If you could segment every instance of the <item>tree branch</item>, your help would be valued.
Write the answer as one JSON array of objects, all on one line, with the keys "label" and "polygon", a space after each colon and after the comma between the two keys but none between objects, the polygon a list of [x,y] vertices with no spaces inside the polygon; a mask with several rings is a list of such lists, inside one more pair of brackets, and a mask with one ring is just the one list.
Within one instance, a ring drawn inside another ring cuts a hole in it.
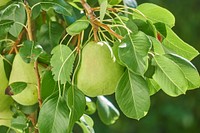
[{"label": "tree branch", "polygon": [[[30,41],[34,41],[33,36],[32,29],[32,25],[31,14],[32,12],[27,2],[25,0],[25,8],[27,16],[27,31],[28,37]],[[38,63],[37,59],[34,63],[34,67],[37,79],[37,85],[38,97],[39,107],[41,108],[42,103],[41,96],[41,88],[40,79],[41,81],[38,67]],[[34,127],[35,125],[36,127],[37,122],[36,124],[36,119],[37,117],[35,113],[30,115],[32,119],[30,119]],[[38,133],[38,131],[35,127],[35,131],[33,132]]]},{"label": "tree branch", "polygon": [[9,54],[12,54],[13,52],[17,53],[18,52],[17,45],[19,45],[25,32],[24,28],[19,35],[18,36],[18,37],[14,43],[10,51],[9,50]]},{"label": "tree branch", "polygon": [[97,35],[98,27],[101,27],[106,30],[111,34],[117,38],[121,40],[122,39],[124,38],[118,34],[111,29],[110,27],[105,24],[101,23],[96,17],[94,13],[95,8],[91,8],[85,0],[81,0],[81,3],[85,11],[87,16],[91,23],[93,27],[94,36],[95,40],[97,40],[97,38],[95,38]]},{"label": "tree branch", "polygon": [[27,2],[25,5],[25,7],[27,15],[27,30],[28,36],[30,41],[33,41],[32,26],[31,17],[31,13],[32,13],[30,8]]}]

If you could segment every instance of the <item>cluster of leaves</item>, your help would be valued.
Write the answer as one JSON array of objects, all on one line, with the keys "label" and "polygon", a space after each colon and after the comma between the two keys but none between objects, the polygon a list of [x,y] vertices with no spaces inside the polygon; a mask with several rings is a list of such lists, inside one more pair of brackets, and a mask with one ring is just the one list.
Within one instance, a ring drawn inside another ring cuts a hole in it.
[{"label": "cluster of leaves", "polygon": [[[9,67],[5,73],[9,76],[11,70],[11,66],[15,53],[19,53],[23,60],[28,63],[33,62],[37,62],[45,67],[41,74],[40,93],[43,103],[40,109],[38,104],[30,106],[23,106],[15,103],[11,110],[15,113],[9,128],[1,126],[0,130],[8,130],[13,129],[17,132],[30,132],[30,127],[42,133],[62,133],[71,132],[75,123],[81,127],[84,133],[94,132],[93,125],[93,121],[89,116],[97,110],[100,118],[106,124],[112,124],[119,118],[119,111],[103,96],[98,96],[97,99],[86,97],[76,86],[76,75],[79,68],[81,57],[80,49],[86,44],[93,39],[93,23],[90,19],[88,14],[82,12],[83,8],[80,1],[48,0],[36,0],[34,1],[28,0],[24,2],[20,1],[11,2],[5,6],[2,6],[0,12],[0,53]],[[139,120],[147,114],[150,106],[150,97],[161,89],[168,95],[173,97],[185,94],[187,90],[191,90],[200,87],[200,77],[195,67],[190,61],[199,54],[195,49],[183,41],[173,32],[172,28],[175,24],[175,18],[168,10],[153,4],[147,3],[140,5],[136,8],[120,5],[109,5],[108,0],[100,0],[98,1],[88,1],[98,17],[96,17],[99,23],[98,36],[99,40],[108,42],[112,46],[112,50],[118,63],[125,67],[126,70],[118,83],[115,94],[116,100],[121,110],[127,117]],[[31,22],[32,27],[33,39],[30,39],[30,32],[28,28]],[[11,87],[15,93],[23,83]],[[113,36],[113,32],[116,34],[124,38],[119,38]],[[97,100],[96,104],[91,100]],[[37,120],[31,120],[32,117]],[[28,19],[30,14],[31,20]]]}]

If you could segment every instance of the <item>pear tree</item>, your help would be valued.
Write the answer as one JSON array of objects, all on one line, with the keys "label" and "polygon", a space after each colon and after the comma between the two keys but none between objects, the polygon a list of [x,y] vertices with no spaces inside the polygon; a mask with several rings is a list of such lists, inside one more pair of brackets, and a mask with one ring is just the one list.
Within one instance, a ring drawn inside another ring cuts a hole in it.
[{"label": "pear tree", "polygon": [[[200,77],[196,68],[191,62],[195,57],[199,55],[198,51],[180,38],[172,29],[175,25],[175,17],[171,12],[161,6],[150,3],[144,3],[138,6],[136,0],[28,0],[4,0],[0,2],[0,114],[0,132],[31,133],[72,133],[77,125],[81,128],[83,133],[95,133],[94,122],[91,115],[97,113],[100,119],[104,124],[109,125],[113,124],[119,119],[121,111],[127,118],[139,120],[147,115],[151,104],[150,97],[159,91],[163,91],[167,96],[176,97],[187,93],[187,91],[199,88],[200,84]],[[112,100],[116,101],[118,107],[111,103]],[[107,97],[111,95],[115,97],[111,100]]]}]

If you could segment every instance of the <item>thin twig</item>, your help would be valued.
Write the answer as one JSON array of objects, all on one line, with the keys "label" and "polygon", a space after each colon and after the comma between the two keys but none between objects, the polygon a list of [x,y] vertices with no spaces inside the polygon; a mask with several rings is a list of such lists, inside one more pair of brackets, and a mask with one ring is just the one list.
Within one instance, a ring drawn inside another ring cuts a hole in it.
[{"label": "thin twig", "polygon": [[30,41],[34,41],[33,40],[32,27],[31,16],[32,11],[31,10],[27,2],[25,5],[25,7],[27,15],[27,28],[28,32],[27,30],[28,36]]},{"label": "thin twig", "polygon": [[96,17],[94,13],[95,8],[91,8],[85,0],[81,0],[81,3],[84,9],[85,10],[88,17],[92,25],[94,34],[94,39],[97,40],[98,40],[98,36],[97,31],[98,31],[98,27],[101,27],[106,30],[111,34],[117,38],[121,40],[122,39],[124,38],[118,34],[111,29],[110,27],[105,24],[101,23]]},{"label": "thin twig", "polygon": [[[27,16],[27,31],[28,37],[30,41],[34,41],[33,37],[32,28],[31,15],[31,11],[32,13],[31,9],[26,1],[25,2],[25,8]],[[41,95],[40,91],[41,92],[40,88],[41,90],[40,81],[40,76],[38,67],[38,63],[37,59],[34,63],[34,67],[37,79],[37,83],[38,99],[40,109],[42,105]],[[36,126],[37,122],[36,120],[37,118],[37,114],[34,113],[32,117],[32,119],[30,119],[34,127]],[[35,127],[34,129],[35,129],[34,132],[37,133],[38,133],[38,131]]]},{"label": "thin twig", "polygon": [[40,94],[41,90],[41,83],[40,85],[41,81],[38,67],[38,61],[36,60],[34,64],[34,67],[37,79],[38,91],[38,98],[39,106],[41,109],[42,103],[42,99]]},{"label": "thin twig", "polygon": [[81,39],[82,33],[82,31],[78,36],[77,51],[79,54],[80,51]]},{"label": "thin twig", "polygon": [[[33,41],[32,25],[31,18],[31,12],[32,12],[28,4],[26,3],[25,7],[27,15],[27,27],[28,31],[26,32],[28,32],[29,40],[32,41]],[[41,93],[40,76],[38,66],[38,62],[37,59],[34,63],[34,67],[37,78],[38,95],[39,108],[40,107],[41,109],[42,104]]]},{"label": "thin twig", "polygon": [[20,34],[19,33],[18,37],[14,43],[10,51],[9,50],[9,54],[12,54],[13,52],[18,53],[17,45],[19,45],[22,39],[23,35],[25,32],[25,30],[22,30]]}]

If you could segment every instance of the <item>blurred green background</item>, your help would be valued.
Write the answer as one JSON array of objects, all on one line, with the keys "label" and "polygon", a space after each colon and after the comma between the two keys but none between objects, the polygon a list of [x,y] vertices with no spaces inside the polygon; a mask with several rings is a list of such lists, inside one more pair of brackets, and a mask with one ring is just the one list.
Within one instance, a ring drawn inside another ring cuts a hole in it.
[{"label": "blurred green background", "polygon": [[[95,113],[93,117],[95,124],[94,128],[95,128],[96,133],[199,133],[200,131],[199,126],[200,128],[200,89],[195,89],[197,90],[188,91],[186,95],[184,95],[174,98],[168,96],[161,91],[153,96],[151,98],[151,106],[147,116],[143,118],[139,121],[130,119],[126,117],[121,113],[120,119],[113,125],[109,126],[102,124]],[[173,13],[176,19],[176,24],[173,29],[178,35],[180,37],[185,41],[194,47],[200,52],[200,0],[137,0],[138,4],[144,3],[145,2],[149,2],[154,3],[166,8]],[[193,60],[193,62],[200,72],[200,56],[199,56]],[[107,97],[114,103],[113,96]]]}]

